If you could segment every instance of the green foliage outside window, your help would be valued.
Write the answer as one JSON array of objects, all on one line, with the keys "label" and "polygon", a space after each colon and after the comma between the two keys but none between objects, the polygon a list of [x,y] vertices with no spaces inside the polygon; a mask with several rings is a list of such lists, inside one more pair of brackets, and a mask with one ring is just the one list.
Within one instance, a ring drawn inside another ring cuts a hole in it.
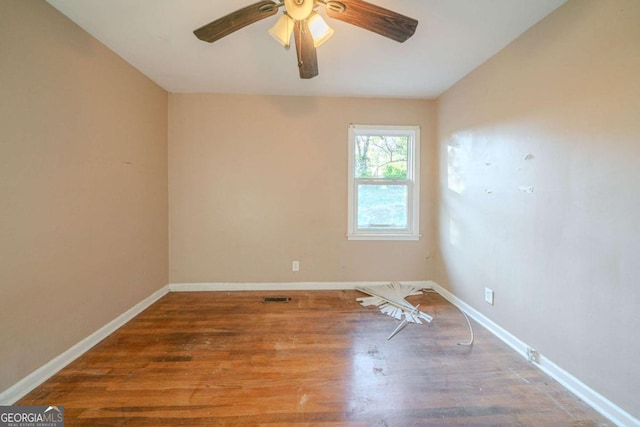
[{"label": "green foliage outside window", "polygon": [[355,147],[355,164],[356,178],[407,179],[408,157],[408,136],[363,135],[356,136]]}]

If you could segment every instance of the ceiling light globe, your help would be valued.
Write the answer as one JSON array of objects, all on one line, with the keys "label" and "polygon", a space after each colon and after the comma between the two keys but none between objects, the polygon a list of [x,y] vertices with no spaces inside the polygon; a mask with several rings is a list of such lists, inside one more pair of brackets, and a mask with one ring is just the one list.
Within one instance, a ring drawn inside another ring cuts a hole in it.
[{"label": "ceiling light globe", "polygon": [[287,14],[283,14],[278,20],[274,26],[269,30],[269,34],[276,40],[285,47],[289,48],[292,33],[294,28],[294,22]]},{"label": "ceiling light globe", "polygon": [[314,41],[314,46],[317,47],[321,46],[323,44],[333,35],[334,31],[324,20],[319,14],[313,12],[311,16],[308,21],[308,25]]}]

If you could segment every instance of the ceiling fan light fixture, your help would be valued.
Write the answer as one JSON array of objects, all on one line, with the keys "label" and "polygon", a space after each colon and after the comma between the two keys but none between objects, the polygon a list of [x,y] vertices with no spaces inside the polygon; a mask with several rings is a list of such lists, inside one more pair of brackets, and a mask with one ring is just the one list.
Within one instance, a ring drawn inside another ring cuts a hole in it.
[{"label": "ceiling fan light fixture", "polygon": [[269,34],[276,40],[286,48],[290,47],[290,42],[294,27],[294,20],[286,13],[281,16],[273,27],[269,30]]},{"label": "ceiling fan light fixture", "polygon": [[318,65],[316,49],[330,38],[334,32],[314,9],[324,7],[324,14],[329,17],[376,33],[398,42],[404,42],[414,34],[418,25],[418,21],[398,13],[373,4],[365,0],[260,0],[217,19],[193,31],[196,37],[205,42],[212,43],[249,25],[275,15],[280,8],[284,7],[284,14],[268,32],[281,44],[287,48],[291,45],[291,36],[294,36],[300,79],[310,79],[318,75]]},{"label": "ceiling fan light fixture", "polygon": [[317,12],[313,12],[308,20],[308,25],[314,41],[314,46],[317,48],[323,44],[333,35],[334,31],[324,20]]}]

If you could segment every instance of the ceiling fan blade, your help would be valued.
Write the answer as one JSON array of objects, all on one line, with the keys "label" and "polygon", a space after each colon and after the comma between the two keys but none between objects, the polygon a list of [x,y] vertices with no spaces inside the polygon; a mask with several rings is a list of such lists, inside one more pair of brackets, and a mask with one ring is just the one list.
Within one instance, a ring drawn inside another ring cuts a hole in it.
[{"label": "ceiling fan blade", "polygon": [[310,32],[307,20],[302,21],[295,21],[294,32],[300,78],[305,79],[309,79],[318,75],[318,66],[316,50],[311,32]]},{"label": "ceiling fan blade", "polygon": [[261,1],[254,4],[238,10],[214,21],[195,30],[194,33],[198,39],[211,43],[220,39],[246,26],[276,14],[279,6],[273,1]]},{"label": "ceiling fan blade", "polygon": [[404,42],[414,34],[418,24],[417,20],[361,0],[340,0],[346,6],[344,11],[333,10],[327,6],[327,15],[332,18],[366,29],[399,42]]}]

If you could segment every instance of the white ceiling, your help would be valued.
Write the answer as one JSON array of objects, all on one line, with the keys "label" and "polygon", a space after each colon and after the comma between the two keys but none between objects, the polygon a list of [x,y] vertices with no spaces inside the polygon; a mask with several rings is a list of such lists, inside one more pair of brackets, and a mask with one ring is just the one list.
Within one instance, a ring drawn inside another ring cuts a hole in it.
[{"label": "white ceiling", "polygon": [[191,33],[194,29],[252,3],[257,0],[47,0],[56,8],[169,92],[194,92],[293,95],[363,96],[435,98],[567,0],[369,0],[373,3],[419,20],[417,31],[411,39],[402,44],[336,20],[326,20],[335,30],[334,36],[318,50],[319,76],[310,80],[299,80],[295,49],[286,50],[266,33],[277,19],[277,15],[246,27],[212,44],[200,41]]}]

